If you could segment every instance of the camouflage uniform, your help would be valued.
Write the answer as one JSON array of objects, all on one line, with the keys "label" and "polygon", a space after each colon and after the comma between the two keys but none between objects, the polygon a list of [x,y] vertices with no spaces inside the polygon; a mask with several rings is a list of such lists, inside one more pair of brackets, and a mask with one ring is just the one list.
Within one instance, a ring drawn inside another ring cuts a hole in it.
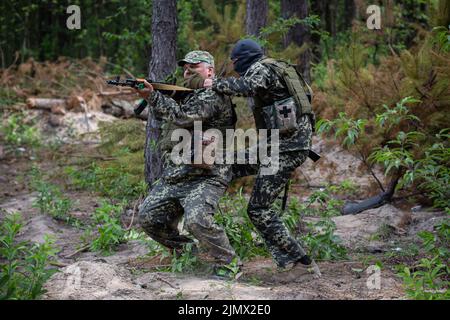
[{"label": "camouflage uniform", "polygon": [[[180,234],[177,227],[180,220],[184,217],[184,228],[199,241],[200,249],[204,249],[220,264],[230,263],[235,254],[223,229],[215,223],[213,216],[216,210],[219,199],[224,193],[231,178],[231,166],[214,164],[210,169],[195,167],[187,164],[175,165],[170,158],[170,147],[164,155],[164,169],[161,179],[155,184],[150,193],[141,206],[139,214],[141,224],[146,232],[155,240],[170,248],[180,249],[183,245],[193,241],[190,237]],[[225,131],[226,128],[233,128],[236,120],[230,98],[219,94],[210,89],[198,89],[188,96],[179,105],[172,99],[156,91],[152,92],[149,98],[149,103],[155,116],[171,124],[172,128],[176,127],[193,131],[194,121],[203,121],[203,130],[214,128]]]},{"label": "camouflage uniform", "polygon": [[[291,236],[279,217],[277,212],[271,208],[277,197],[284,187],[294,170],[304,162],[308,155],[308,151],[311,147],[312,131],[312,121],[308,115],[301,115],[298,120],[298,128],[294,132],[284,136],[280,135],[279,151],[280,149],[279,170],[276,175],[262,175],[260,167],[249,202],[248,211],[249,217],[264,239],[278,266],[283,267],[290,263],[298,261],[307,254],[297,241]],[[263,129],[267,128],[263,119],[261,106],[270,105],[277,101],[290,97],[289,91],[280,76],[272,69],[262,62],[263,58],[252,64],[241,78],[214,79],[212,87],[214,91],[228,95],[252,97],[254,101],[253,112],[257,129]],[[245,168],[233,168],[234,173],[244,174]],[[247,173],[252,173],[252,167],[248,167]]]}]

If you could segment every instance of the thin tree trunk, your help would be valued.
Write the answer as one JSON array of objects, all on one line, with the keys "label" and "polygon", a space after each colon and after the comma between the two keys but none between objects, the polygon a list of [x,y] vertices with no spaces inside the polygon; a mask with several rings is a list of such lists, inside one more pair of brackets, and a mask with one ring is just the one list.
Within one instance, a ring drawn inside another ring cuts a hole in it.
[{"label": "thin tree trunk", "polygon": [[268,0],[246,0],[246,15],[245,19],[246,33],[248,35],[253,35],[257,36],[260,34],[260,30],[267,25],[268,5]]},{"label": "thin tree trunk", "polygon": [[[152,41],[151,56],[149,64],[149,78],[155,81],[163,81],[168,75],[172,74],[176,67],[176,47],[177,25],[177,9],[176,0],[154,0],[152,12]],[[146,127],[146,139],[144,155],[145,159],[145,179],[149,187],[161,176],[162,170],[162,159],[160,150],[157,142],[160,135],[160,129],[161,123],[155,119],[153,115],[149,114]]]},{"label": "thin tree trunk", "polygon": [[330,34],[333,37],[335,37],[337,32],[336,27],[337,7],[337,1],[335,0],[331,0],[326,2],[325,7],[325,15],[326,29]]},{"label": "thin tree trunk", "polygon": [[[299,55],[298,60],[299,70],[307,82],[311,83],[310,70],[310,63],[311,55],[309,45],[310,38],[309,33],[309,28],[305,24],[301,23],[292,27],[283,39],[283,43],[285,48],[289,46],[292,42],[300,47],[306,44],[308,46],[303,53]],[[281,0],[281,12],[283,18],[287,19],[295,16],[300,19],[305,19],[308,15],[308,0]]]},{"label": "thin tree trunk", "polygon": [[352,27],[352,23],[354,18],[355,18],[356,12],[356,8],[354,0],[345,0],[344,5],[344,29],[347,29]]}]

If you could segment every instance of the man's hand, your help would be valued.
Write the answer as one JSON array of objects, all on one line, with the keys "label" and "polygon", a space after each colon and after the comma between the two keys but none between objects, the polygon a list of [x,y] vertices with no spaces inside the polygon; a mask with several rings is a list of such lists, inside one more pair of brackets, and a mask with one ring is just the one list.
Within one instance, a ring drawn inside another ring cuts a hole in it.
[{"label": "man's hand", "polygon": [[212,87],[213,81],[213,79],[207,78],[209,79],[205,79],[203,85],[204,88],[207,88]]},{"label": "man's hand", "polygon": [[149,96],[151,92],[155,91],[154,90],[153,86],[145,80],[144,81],[144,87],[146,88],[140,89],[135,89],[138,94],[144,99],[148,99]]}]

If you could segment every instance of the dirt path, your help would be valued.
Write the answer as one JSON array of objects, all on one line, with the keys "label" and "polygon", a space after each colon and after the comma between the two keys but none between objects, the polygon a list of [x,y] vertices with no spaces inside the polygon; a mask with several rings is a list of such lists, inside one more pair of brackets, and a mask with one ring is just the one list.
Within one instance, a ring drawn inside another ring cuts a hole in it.
[{"label": "dirt path", "polygon": [[[242,276],[236,281],[219,280],[203,272],[191,274],[181,274],[165,272],[155,272],[152,263],[135,263],[147,259],[148,247],[140,241],[131,241],[118,247],[114,255],[106,256],[90,252],[76,252],[82,245],[83,230],[41,214],[32,205],[37,193],[30,192],[26,172],[30,168],[29,159],[0,159],[0,217],[19,211],[24,219],[24,227],[18,239],[41,243],[46,235],[53,235],[59,248],[58,261],[63,267],[45,285],[47,292],[43,299],[404,299],[404,294],[400,279],[393,273],[393,267],[397,261],[389,260],[389,253],[407,251],[409,245],[417,240],[417,232],[424,229],[431,230],[434,224],[444,217],[443,213],[420,210],[404,210],[388,205],[353,216],[341,216],[333,218],[337,227],[336,234],[340,236],[349,251],[350,260],[337,262],[319,262],[323,277],[316,279],[307,269],[299,270],[294,274],[279,272],[270,259],[254,259],[245,263]],[[312,163],[305,165],[298,174],[303,175],[309,184],[338,183],[342,177],[356,181],[363,189],[370,189],[374,182],[370,175],[362,173],[353,156],[334,146],[318,141],[318,151],[322,153],[325,165],[316,168]],[[75,200],[75,206],[69,214],[82,220],[89,219],[100,200],[86,192],[68,191],[65,196]],[[381,273],[376,273],[373,267],[376,261],[382,261]],[[47,168],[53,163],[46,163]]]},{"label": "dirt path", "polygon": [[[5,199],[0,204],[0,208],[9,213],[16,211],[24,213],[25,225],[19,239],[41,242],[45,234],[51,234],[57,239],[56,244],[61,250],[58,254],[59,262],[68,266],[63,268],[48,281],[45,287],[48,291],[43,299],[235,299],[403,299],[402,283],[387,264],[381,271],[379,286],[374,286],[372,264],[359,259],[341,262],[319,262],[323,277],[316,280],[307,269],[301,270],[293,275],[287,272],[281,274],[270,259],[256,259],[245,263],[242,277],[236,281],[224,281],[205,274],[179,274],[164,272],[156,272],[148,265],[136,266],[136,260],[145,258],[149,248],[138,241],[131,241],[120,246],[112,256],[104,256],[90,252],[82,252],[72,257],[67,257],[79,248],[82,231],[55,220],[48,216],[39,214],[31,204],[36,194],[31,193]],[[426,212],[415,212],[412,222],[405,231],[396,226],[401,222],[402,211],[389,205],[355,216],[344,216],[333,218],[337,226],[337,233],[352,252],[360,251],[361,257],[372,255],[372,260],[382,259],[385,254],[406,246],[407,242],[415,238],[415,230],[431,229],[436,220],[442,218],[443,214]],[[393,233],[387,242],[374,239],[381,226],[392,226]],[[71,196],[87,200],[88,196],[77,193]],[[89,210],[87,206],[78,209]],[[90,197],[91,203],[96,201]]]}]

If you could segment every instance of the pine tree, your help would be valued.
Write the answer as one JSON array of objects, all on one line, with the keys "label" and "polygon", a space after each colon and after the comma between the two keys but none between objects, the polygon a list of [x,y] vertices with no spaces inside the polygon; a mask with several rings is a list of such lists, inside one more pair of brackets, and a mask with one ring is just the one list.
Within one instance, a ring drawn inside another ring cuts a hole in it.
[{"label": "pine tree", "polygon": [[[152,43],[151,56],[149,66],[149,78],[156,81],[161,81],[173,73],[176,67],[176,50],[177,28],[177,9],[176,0],[153,0],[152,25]],[[162,170],[162,163],[161,154],[157,142],[160,135],[160,129],[161,123],[152,116],[150,111],[146,129],[146,139],[144,155],[145,159],[145,180],[150,186],[160,177]]]}]

